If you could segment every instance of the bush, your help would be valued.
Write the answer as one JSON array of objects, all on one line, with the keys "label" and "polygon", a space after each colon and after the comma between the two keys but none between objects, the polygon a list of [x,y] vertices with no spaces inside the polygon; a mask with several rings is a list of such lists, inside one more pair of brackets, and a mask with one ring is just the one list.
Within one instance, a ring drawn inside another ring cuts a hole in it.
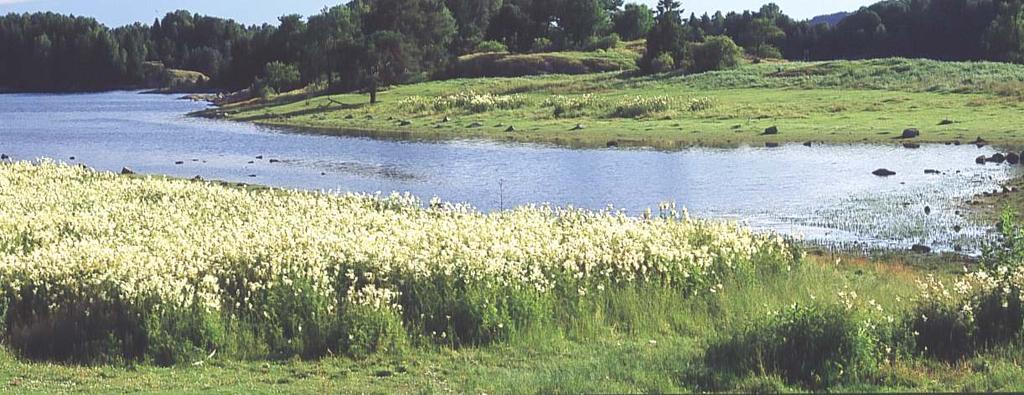
[{"label": "bush", "polygon": [[508,49],[506,45],[498,41],[488,40],[490,41],[483,41],[478,44],[475,49],[474,53],[507,53]]},{"label": "bush", "polygon": [[686,59],[684,67],[688,73],[697,73],[729,69],[739,66],[742,56],[742,51],[739,46],[734,43],[731,38],[724,36],[712,36],[702,43],[687,43]]},{"label": "bush", "polygon": [[675,69],[675,61],[671,54],[667,53],[660,53],[656,58],[651,61],[650,69],[648,71],[651,73],[662,73],[671,71]]},{"label": "bush", "polygon": [[974,355],[987,348],[1019,340],[1024,329],[1024,267],[1024,234],[1013,213],[1005,212],[1001,224],[1001,241],[984,248],[980,270],[961,277],[950,290],[941,282],[932,279],[921,284],[922,288],[912,325],[915,331],[918,350],[931,356],[953,361]]},{"label": "bush", "polygon": [[278,93],[274,88],[269,85],[265,79],[257,78],[253,84],[251,88],[255,97],[258,97],[266,100],[270,98]]},{"label": "bush", "polygon": [[722,341],[711,346],[705,356],[710,366],[740,374],[759,374],[778,375],[788,382],[816,388],[825,388],[838,384],[856,381],[876,371],[878,363],[877,340],[857,313],[839,306],[826,306],[820,305],[802,306],[794,305],[744,330],[737,330]]},{"label": "bush", "polygon": [[544,52],[551,52],[557,49],[554,44],[549,38],[543,37],[539,37],[534,40],[533,46],[532,44],[531,48],[531,52],[539,53]]},{"label": "bush", "polygon": [[293,90],[301,87],[301,75],[298,66],[276,61],[267,64],[264,71],[264,78],[266,85],[278,92],[284,92]]},{"label": "bush", "polygon": [[751,55],[759,59],[782,59],[783,57],[782,53],[777,47],[770,45],[762,45],[757,47],[750,50]]},{"label": "bush", "polygon": [[602,37],[591,42],[587,45],[585,49],[592,52],[595,51],[612,49],[618,47],[621,41],[619,34],[613,33],[607,36]]}]

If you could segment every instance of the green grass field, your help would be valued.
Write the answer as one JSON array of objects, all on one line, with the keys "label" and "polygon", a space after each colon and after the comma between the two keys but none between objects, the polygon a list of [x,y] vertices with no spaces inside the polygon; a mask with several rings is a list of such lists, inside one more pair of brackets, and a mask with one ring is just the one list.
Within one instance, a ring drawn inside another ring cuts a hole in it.
[{"label": "green grass field", "polygon": [[[210,111],[235,120],[304,128],[329,133],[424,139],[454,139],[471,138],[550,143],[577,147],[644,146],[667,149],[695,145],[714,146],[759,145],[768,142],[893,143],[906,127],[921,129],[921,142],[970,142],[979,137],[996,144],[1022,145],[1024,138],[1018,127],[1024,120],[1024,66],[993,63],[961,63],[897,59],[744,65],[739,69],[695,75],[663,75],[636,77],[615,73],[570,76],[560,75],[514,78],[461,79],[394,87],[380,95],[380,103],[370,106],[366,94],[352,94],[312,97],[291,95],[264,103],[248,103]],[[766,128],[779,127],[779,135],[762,135]],[[466,95],[460,103],[451,95]]]},{"label": "green grass field", "polygon": [[[200,363],[164,368],[147,365],[85,367],[24,362],[0,350],[0,391],[23,393],[86,392],[94,393],[157,392],[263,393],[528,393],[657,393],[719,391],[773,392],[807,390],[774,375],[725,373],[708,366],[704,356],[710,345],[735,329],[750,324],[771,309],[780,309],[795,303],[836,302],[836,290],[853,290],[864,300],[877,300],[894,313],[912,308],[909,301],[917,291],[915,281],[928,274],[949,278],[953,263],[918,262],[928,269],[909,269],[902,264],[878,264],[855,259],[837,265],[829,258],[811,258],[805,266],[754,281],[730,283],[723,294],[684,300],[661,294],[616,296],[607,315],[576,320],[571,327],[541,327],[498,345],[462,348],[432,346],[412,348],[398,354],[374,355],[360,360],[333,356],[322,360],[240,361],[216,356]],[[895,358],[861,381],[829,387],[834,391],[1021,391],[1024,385],[1020,346],[1002,346],[953,364],[917,357]]]}]

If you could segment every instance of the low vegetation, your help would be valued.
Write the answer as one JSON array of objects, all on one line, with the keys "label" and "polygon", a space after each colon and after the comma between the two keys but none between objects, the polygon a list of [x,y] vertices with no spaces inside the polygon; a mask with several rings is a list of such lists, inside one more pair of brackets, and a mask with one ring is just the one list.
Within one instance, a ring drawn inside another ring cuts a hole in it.
[{"label": "low vegetation", "polygon": [[[460,392],[644,392],[824,390],[849,391],[1021,390],[1024,386],[1020,364],[1022,302],[1021,227],[1007,214],[1001,242],[987,250],[980,264],[966,271],[938,261],[917,267],[825,259],[770,235],[758,235],[732,225],[692,220],[666,204],[659,215],[630,218],[615,214],[535,207],[487,215],[435,201],[425,205],[404,196],[337,196],[264,189],[237,189],[196,181],[127,177],[56,164],[0,164],[0,229],[1,329],[0,384],[17,391],[46,391],[69,385],[82,389],[289,391],[338,388],[393,391]],[[40,365],[25,361],[62,361],[98,367]]]},{"label": "low vegetation", "polygon": [[[990,142],[1017,145],[1023,142],[1013,125],[1024,121],[1018,92],[1024,84],[1024,66],[982,62],[960,63],[895,58],[858,61],[774,63],[748,64],[735,69],[695,74],[671,73],[652,76],[630,76],[612,73],[575,76],[560,75],[517,78],[460,79],[395,87],[380,94],[380,104],[369,105],[364,94],[342,94],[213,109],[207,113],[236,120],[309,128],[328,133],[351,133],[420,138],[484,138],[593,147],[637,145],[671,149],[689,145],[731,146],[772,142],[864,142],[892,144],[905,128],[918,128],[922,133],[918,140],[929,142],[970,142],[980,137]],[[410,101],[429,103],[460,95],[474,95],[490,98],[516,98],[517,106],[476,111],[433,106],[407,106]],[[780,133],[766,136],[763,131],[776,126]],[[505,132],[514,125],[515,133]]]}]

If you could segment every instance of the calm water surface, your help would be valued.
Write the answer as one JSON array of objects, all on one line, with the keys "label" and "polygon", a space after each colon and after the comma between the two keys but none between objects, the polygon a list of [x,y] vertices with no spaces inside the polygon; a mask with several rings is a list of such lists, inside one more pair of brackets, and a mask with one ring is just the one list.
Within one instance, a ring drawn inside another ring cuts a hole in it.
[{"label": "calm water surface", "polygon": [[[957,214],[964,202],[980,192],[996,190],[1017,171],[1008,166],[975,166],[974,157],[995,153],[990,147],[929,145],[915,151],[893,146],[848,145],[807,147],[792,144],[780,148],[692,149],[676,152],[644,150],[572,150],[544,146],[473,141],[435,142],[404,142],[296,133],[239,123],[185,117],[186,113],[204,108],[204,104],[178,100],[171,96],[114,92],[97,94],[55,95],[20,94],[0,95],[0,151],[18,159],[49,158],[88,165],[101,170],[119,171],[124,165],[142,173],[264,184],[281,187],[346,192],[408,192],[425,199],[435,196],[448,201],[468,203],[486,211],[533,203],[601,209],[611,206],[635,214],[669,200],[685,207],[695,216],[738,220],[760,229],[770,229],[828,243],[882,247],[905,247],[919,242],[947,250],[957,245],[971,249],[988,229],[968,223]],[[882,167],[898,172],[895,177],[879,178],[870,173]],[[942,175],[925,175],[926,168],[942,171]]]}]

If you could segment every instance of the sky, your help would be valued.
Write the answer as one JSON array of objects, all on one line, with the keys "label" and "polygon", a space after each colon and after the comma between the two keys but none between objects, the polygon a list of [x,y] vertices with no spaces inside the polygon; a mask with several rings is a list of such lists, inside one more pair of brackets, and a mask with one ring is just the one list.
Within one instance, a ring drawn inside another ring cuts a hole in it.
[{"label": "sky", "polygon": [[[138,22],[151,23],[154,19],[174,10],[185,9],[203,14],[234,19],[245,24],[275,23],[278,16],[296,13],[304,15],[314,14],[326,6],[340,4],[341,0],[157,0],[0,0],[0,14],[42,11],[49,11],[94,17],[101,22],[113,27]],[[874,0],[774,0],[786,14],[798,19],[806,19],[819,15],[843,11],[852,11],[862,6],[875,2]],[[730,11],[755,10],[770,0],[682,0],[683,6],[687,12],[695,12],[699,15],[705,12],[712,13],[717,10]],[[657,0],[638,0],[653,5]]]}]

